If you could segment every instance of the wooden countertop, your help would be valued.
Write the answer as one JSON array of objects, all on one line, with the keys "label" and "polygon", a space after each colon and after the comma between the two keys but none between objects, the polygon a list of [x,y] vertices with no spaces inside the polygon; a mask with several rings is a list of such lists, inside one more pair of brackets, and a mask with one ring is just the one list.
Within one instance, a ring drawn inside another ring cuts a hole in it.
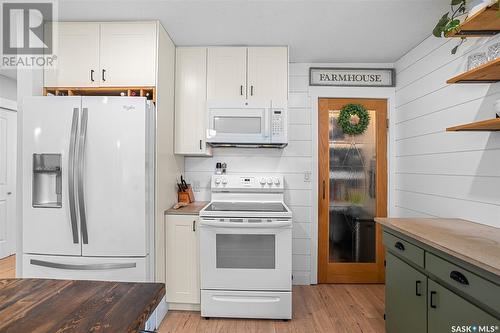
[{"label": "wooden countertop", "polygon": [[437,219],[415,218],[376,218],[375,221],[388,228],[394,230],[417,240],[423,243],[446,253],[487,271],[500,276],[500,228],[497,228],[459,219]]},{"label": "wooden countertop", "polygon": [[204,201],[197,201],[190,204],[187,205],[189,206],[182,207],[178,209],[173,209],[173,207],[165,211],[166,216],[167,215],[199,215],[199,212],[210,202]]},{"label": "wooden countertop", "polygon": [[143,327],[145,323],[165,294],[165,285],[158,283],[137,283],[61,280],[37,279],[0,279],[0,333],[17,333],[21,332],[40,333],[52,333],[56,332],[75,333],[85,333],[90,332],[97,333],[136,332]]}]

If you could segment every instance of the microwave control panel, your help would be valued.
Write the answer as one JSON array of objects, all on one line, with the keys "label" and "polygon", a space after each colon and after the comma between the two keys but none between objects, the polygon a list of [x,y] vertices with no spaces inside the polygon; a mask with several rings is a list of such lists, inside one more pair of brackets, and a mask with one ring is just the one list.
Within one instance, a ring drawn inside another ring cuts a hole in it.
[{"label": "microwave control panel", "polygon": [[284,111],[280,109],[273,109],[272,112],[272,136],[275,137],[280,137],[284,135],[284,114],[283,116]]}]

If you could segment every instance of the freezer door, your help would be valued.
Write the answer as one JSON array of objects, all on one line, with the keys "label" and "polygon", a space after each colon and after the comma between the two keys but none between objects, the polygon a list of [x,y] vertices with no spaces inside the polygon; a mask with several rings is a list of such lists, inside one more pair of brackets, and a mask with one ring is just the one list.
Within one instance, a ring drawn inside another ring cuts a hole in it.
[{"label": "freezer door", "polygon": [[74,153],[81,101],[81,97],[31,97],[23,99],[22,157],[23,187],[23,253],[66,255],[81,255],[80,231],[78,226],[74,185]]},{"label": "freezer door", "polygon": [[83,162],[79,170],[79,208],[82,231],[82,252],[84,256],[112,256],[116,257],[137,256],[144,256],[148,255],[147,230],[147,208],[149,197],[146,192],[152,189],[146,185],[148,176],[146,171],[150,166],[146,161],[147,150],[146,133],[146,103],[144,98],[134,97],[82,97],[82,124],[79,148],[79,157],[83,156]]}]

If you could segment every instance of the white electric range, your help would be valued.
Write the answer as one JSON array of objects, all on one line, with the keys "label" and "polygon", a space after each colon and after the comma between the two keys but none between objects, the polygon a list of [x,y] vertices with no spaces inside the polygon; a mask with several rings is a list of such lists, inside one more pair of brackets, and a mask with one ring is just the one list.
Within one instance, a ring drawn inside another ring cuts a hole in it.
[{"label": "white electric range", "polygon": [[208,317],[264,318],[273,319],[291,319],[292,311],[292,213],[284,202],[284,181],[281,175],[260,176],[252,175],[214,175],[211,180],[212,202],[200,212],[201,221],[200,226],[201,296],[201,316]]}]

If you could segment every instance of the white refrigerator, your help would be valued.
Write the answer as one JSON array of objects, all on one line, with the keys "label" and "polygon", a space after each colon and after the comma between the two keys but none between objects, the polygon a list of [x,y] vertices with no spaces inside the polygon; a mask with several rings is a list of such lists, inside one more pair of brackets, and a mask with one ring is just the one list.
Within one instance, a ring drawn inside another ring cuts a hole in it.
[{"label": "white refrigerator", "polygon": [[154,151],[155,109],[152,103],[141,97],[123,97],[48,96],[26,98],[23,102],[23,138],[22,142],[23,178],[23,219],[23,277],[126,281],[152,281],[154,276]]}]

